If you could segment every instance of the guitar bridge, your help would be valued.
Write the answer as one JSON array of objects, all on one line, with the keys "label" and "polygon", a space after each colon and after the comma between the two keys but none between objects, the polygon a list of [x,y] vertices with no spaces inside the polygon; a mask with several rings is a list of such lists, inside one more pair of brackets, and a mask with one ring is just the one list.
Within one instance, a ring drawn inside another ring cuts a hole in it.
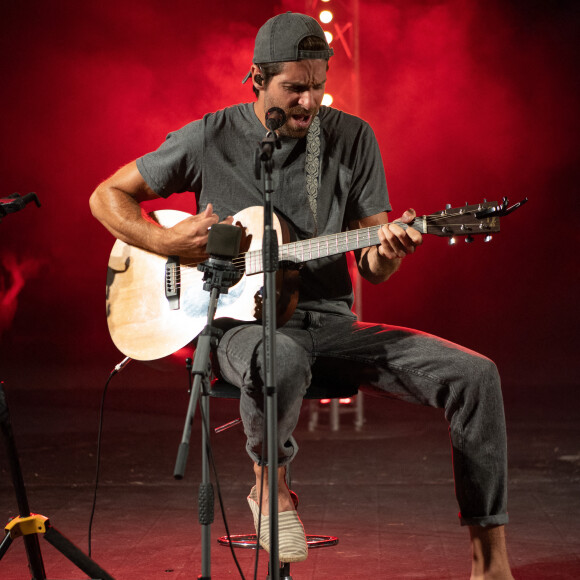
[{"label": "guitar bridge", "polygon": [[178,256],[169,256],[165,266],[165,295],[171,310],[176,310],[180,308],[180,295],[181,279],[180,262]]}]

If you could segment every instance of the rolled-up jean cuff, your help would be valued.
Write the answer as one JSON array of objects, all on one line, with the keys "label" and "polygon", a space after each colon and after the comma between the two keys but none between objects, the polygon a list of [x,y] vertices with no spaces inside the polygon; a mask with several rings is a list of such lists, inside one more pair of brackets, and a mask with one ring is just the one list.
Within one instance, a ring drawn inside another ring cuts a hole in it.
[{"label": "rolled-up jean cuff", "polygon": [[[278,467],[282,467],[288,464],[292,461],[298,450],[298,444],[292,435],[284,447],[284,451],[289,454],[278,458]],[[248,441],[246,444],[246,450],[251,459],[259,466],[268,466],[268,458],[263,458],[254,451]]]},{"label": "rolled-up jean cuff", "polygon": [[471,526],[488,527],[493,526],[504,525],[509,522],[509,517],[507,513],[505,514],[494,515],[479,517],[475,517],[469,518],[459,515],[460,521],[461,526]]}]

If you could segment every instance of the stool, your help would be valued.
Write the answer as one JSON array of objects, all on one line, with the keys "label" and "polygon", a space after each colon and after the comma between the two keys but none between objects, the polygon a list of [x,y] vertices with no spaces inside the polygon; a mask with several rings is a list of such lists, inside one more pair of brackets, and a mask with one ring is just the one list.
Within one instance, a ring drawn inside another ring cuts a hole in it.
[{"label": "stool", "polygon": [[[351,397],[357,394],[358,386],[350,384],[339,384],[321,379],[317,379],[310,384],[304,397],[311,400],[320,399],[338,399]],[[257,549],[258,545],[256,534],[231,535],[229,539],[225,535],[217,539],[220,545],[229,546],[230,540],[234,547]],[[223,380],[218,380],[213,383],[210,395],[217,398],[239,399],[241,390],[235,386]],[[306,534],[308,548],[311,549],[332,546],[338,544],[338,538],[334,536],[314,535]],[[282,578],[289,578],[289,563],[284,563]],[[290,486],[290,470],[288,467],[287,472],[288,485]],[[296,494],[291,493],[296,504],[298,500]],[[229,426],[234,426],[230,422]]]},{"label": "stool", "polygon": [[308,430],[312,432],[316,430],[318,426],[320,413],[325,411],[328,415],[331,432],[340,430],[340,416],[344,414],[355,414],[354,425],[356,431],[360,431],[364,423],[363,394],[360,390],[353,401],[351,396],[333,398],[323,397],[319,400],[313,399],[309,399],[309,413]]}]

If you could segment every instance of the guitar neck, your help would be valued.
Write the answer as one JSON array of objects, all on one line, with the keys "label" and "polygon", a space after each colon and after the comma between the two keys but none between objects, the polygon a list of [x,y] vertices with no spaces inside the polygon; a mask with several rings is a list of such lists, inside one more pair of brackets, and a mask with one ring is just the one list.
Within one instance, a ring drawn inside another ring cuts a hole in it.
[{"label": "guitar neck", "polygon": [[[411,225],[398,221],[394,222],[404,229],[412,227],[422,234],[432,234],[445,237],[466,236],[471,242],[471,236],[479,234],[489,234],[500,231],[498,202],[486,202],[455,208],[449,207],[438,213],[416,217]],[[283,244],[279,249],[279,262],[287,262],[297,264],[372,246],[379,243],[378,232],[382,224],[300,241]],[[248,275],[262,272],[262,250],[254,250],[245,255],[245,268]]]},{"label": "guitar neck", "polygon": [[[377,225],[300,241],[283,244],[279,249],[279,262],[286,262],[298,264],[317,259],[369,247],[379,243],[378,230],[383,226]],[[262,272],[262,250],[256,250],[246,253],[246,274],[254,274]],[[426,225],[423,218],[417,218],[412,226],[422,233],[427,233]],[[399,222],[393,222],[405,229],[410,226]]]}]

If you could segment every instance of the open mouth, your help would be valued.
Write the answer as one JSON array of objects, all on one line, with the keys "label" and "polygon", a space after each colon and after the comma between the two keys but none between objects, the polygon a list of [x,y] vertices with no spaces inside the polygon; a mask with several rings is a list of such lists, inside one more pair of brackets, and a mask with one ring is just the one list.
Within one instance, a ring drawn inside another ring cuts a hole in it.
[{"label": "open mouth", "polygon": [[293,114],[292,118],[298,125],[303,126],[308,126],[311,120],[312,116],[310,115],[299,115]]}]

